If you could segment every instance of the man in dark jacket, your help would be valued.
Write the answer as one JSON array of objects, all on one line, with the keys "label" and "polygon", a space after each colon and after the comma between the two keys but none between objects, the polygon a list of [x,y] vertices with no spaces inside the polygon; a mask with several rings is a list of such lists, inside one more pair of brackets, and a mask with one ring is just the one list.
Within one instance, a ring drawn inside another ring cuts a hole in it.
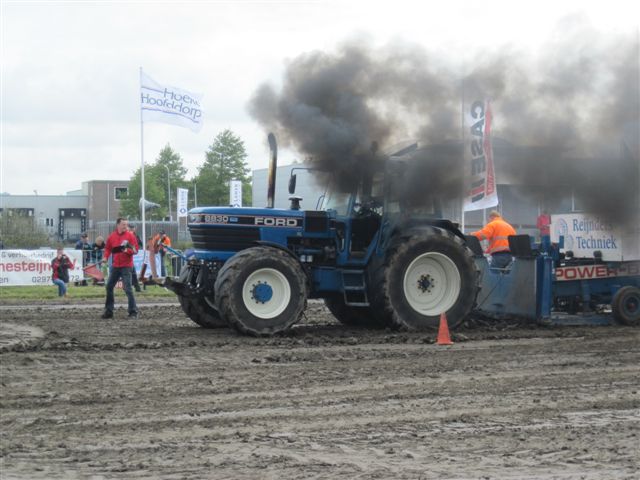
[{"label": "man in dark jacket", "polygon": [[52,273],[52,281],[58,288],[58,293],[60,297],[68,297],[66,284],[69,282],[69,269],[74,267],[68,256],[67,257],[62,248],[58,248],[56,257],[51,261]]},{"label": "man in dark jacket", "polygon": [[105,309],[101,317],[104,319],[113,318],[114,302],[114,288],[119,279],[122,279],[123,286],[128,299],[128,310],[129,318],[133,319],[138,317],[138,312],[132,288],[132,283],[133,257],[139,248],[136,238],[128,229],[128,221],[123,218],[117,218],[116,228],[109,236],[106,242],[103,259],[107,261],[110,256],[113,255],[112,266],[106,286],[106,296]]},{"label": "man in dark jacket", "polygon": [[[88,240],[88,233],[82,233],[80,239],[76,242],[75,249],[83,251],[82,264],[82,268],[86,267],[91,260],[91,251],[92,247]],[[77,286],[79,285],[86,286],[87,284],[86,280],[82,280],[81,282],[76,282],[75,285]]]}]

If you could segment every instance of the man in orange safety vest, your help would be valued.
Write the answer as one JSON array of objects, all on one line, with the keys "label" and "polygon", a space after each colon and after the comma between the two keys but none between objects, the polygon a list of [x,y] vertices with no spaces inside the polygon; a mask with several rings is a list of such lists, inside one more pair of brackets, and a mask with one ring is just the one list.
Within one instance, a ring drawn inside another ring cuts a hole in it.
[{"label": "man in orange safety vest", "polygon": [[492,257],[491,268],[505,268],[511,263],[512,257],[509,247],[508,237],[511,235],[516,235],[515,229],[503,219],[498,211],[494,210],[489,213],[489,223],[480,230],[471,233],[481,241],[486,239],[489,243],[486,253],[490,253]]}]

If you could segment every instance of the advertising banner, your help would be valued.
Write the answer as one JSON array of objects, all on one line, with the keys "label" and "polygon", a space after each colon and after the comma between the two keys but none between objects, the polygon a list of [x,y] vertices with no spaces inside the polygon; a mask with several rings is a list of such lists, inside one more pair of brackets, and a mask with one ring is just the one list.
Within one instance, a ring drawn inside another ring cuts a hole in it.
[{"label": "advertising banner", "polygon": [[188,189],[178,188],[177,191],[177,217],[179,218],[183,217],[187,217],[188,207]]},{"label": "advertising banner", "polygon": [[242,182],[238,180],[230,180],[230,206],[235,207],[242,207]]},{"label": "advertising banner", "polygon": [[[56,249],[48,250],[0,250],[0,286],[53,285],[51,263],[56,255]],[[73,268],[69,270],[69,278],[70,282],[82,281],[84,277],[82,259],[83,250],[65,249],[65,253],[72,262]]]},{"label": "advertising banner", "polygon": [[495,176],[491,138],[492,115],[489,101],[475,100],[471,105],[470,109],[465,115],[465,131],[464,158],[467,171],[467,189],[464,200],[463,211],[470,211],[498,206],[498,199]]},{"label": "advertising banner", "polygon": [[[139,277],[141,273],[143,265],[146,263],[148,267],[145,271],[145,278],[149,278],[152,276],[152,272],[149,266],[149,256],[148,251],[145,259],[145,252],[141,249],[133,258],[134,266]],[[158,253],[156,256],[155,254],[156,271],[159,272],[161,271],[161,257]]]},{"label": "advertising banner", "polygon": [[631,226],[619,227],[601,216],[584,214],[560,214],[551,216],[551,241],[558,244],[562,236],[564,244],[563,252],[572,251],[575,258],[594,258],[594,251],[601,251],[603,261],[617,261],[640,260],[640,240],[636,233],[630,232]]}]

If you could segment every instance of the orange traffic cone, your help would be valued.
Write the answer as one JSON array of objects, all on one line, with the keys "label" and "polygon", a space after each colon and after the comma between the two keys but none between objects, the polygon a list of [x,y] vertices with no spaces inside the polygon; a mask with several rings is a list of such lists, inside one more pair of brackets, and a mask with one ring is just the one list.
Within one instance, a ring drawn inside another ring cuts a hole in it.
[{"label": "orange traffic cone", "polygon": [[438,334],[436,344],[439,345],[452,345],[453,343],[451,340],[449,332],[448,325],[445,313],[443,312],[440,316],[440,321]]}]

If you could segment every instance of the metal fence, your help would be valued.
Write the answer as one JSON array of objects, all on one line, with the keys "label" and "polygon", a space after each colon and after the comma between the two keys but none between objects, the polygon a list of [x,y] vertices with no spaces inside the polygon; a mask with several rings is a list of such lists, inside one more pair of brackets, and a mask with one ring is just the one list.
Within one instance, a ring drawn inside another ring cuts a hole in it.
[{"label": "metal fence", "polygon": [[[190,239],[188,232],[180,231],[178,222],[160,221],[147,221],[145,225],[147,241],[162,229],[169,237],[174,245],[176,241],[189,241]],[[96,227],[90,232],[90,241],[94,241],[97,236],[101,236],[106,239],[110,233],[114,231],[115,227],[115,222],[97,222]],[[144,242],[142,235],[142,223],[138,221],[129,221],[129,224],[135,226],[138,234]]]}]

